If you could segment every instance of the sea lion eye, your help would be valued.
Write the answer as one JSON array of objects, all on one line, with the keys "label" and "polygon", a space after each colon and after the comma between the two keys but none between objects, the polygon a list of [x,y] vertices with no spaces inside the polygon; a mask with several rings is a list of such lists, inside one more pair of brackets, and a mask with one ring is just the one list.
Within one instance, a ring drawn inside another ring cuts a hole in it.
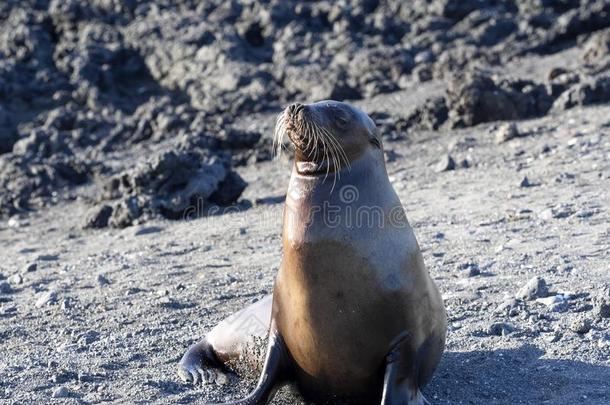
[{"label": "sea lion eye", "polygon": [[375,137],[371,138],[370,139],[370,143],[376,147],[380,149],[381,149],[381,143],[379,139]]},{"label": "sea lion eye", "polygon": [[340,115],[336,117],[336,122],[340,127],[344,127],[347,126],[348,122],[348,119]]}]

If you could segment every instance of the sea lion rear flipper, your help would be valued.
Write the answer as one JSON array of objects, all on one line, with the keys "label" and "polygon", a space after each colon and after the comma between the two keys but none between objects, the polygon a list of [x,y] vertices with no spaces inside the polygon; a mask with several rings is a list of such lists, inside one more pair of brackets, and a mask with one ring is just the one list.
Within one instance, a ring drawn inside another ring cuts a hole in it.
[{"label": "sea lion rear flipper", "polygon": [[229,403],[223,405],[259,405],[266,404],[270,401],[279,385],[285,374],[288,356],[286,347],[283,338],[277,330],[274,324],[272,323],[269,334],[269,340],[266,357],[263,369],[256,388],[249,396],[241,400]]},{"label": "sea lion rear flipper", "polygon": [[390,350],[386,358],[386,365],[383,386],[383,391],[381,405],[425,405],[429,403],[423,396],[419,389],[417,382],[417,374],[412,366],[408,366],[414,364],[410,358],[410,353],[408,347],[408,340],[409,334],[405,331],[393,340],[390,346]]}]

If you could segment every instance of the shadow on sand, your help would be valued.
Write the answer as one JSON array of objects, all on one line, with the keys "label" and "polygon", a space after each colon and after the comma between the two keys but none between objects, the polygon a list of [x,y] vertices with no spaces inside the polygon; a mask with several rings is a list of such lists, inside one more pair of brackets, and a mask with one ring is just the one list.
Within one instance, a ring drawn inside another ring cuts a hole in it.
[{"label": "shadow on sand", "polygon": [[545,353],[533,345],[525,345],[516,349],[503,349],[492,351],[446,352],[439,368],[429,385],[425,388],[424,393],[433,404],[610,404],[610,367],[590,364],[579,361],[541,358]]}]

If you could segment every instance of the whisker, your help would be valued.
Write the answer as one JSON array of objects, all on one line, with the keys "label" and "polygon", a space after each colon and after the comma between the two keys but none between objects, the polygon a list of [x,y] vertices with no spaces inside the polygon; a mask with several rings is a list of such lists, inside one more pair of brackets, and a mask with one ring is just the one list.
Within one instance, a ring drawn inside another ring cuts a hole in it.
[{"label": "whisker", "polygon": [[285,131],[285,119],[286,115],[284,110],[279,116],[278,116],[274,130],[273,145],[273,152],[276,158],[280,157],[284,147],[283,142]]}]

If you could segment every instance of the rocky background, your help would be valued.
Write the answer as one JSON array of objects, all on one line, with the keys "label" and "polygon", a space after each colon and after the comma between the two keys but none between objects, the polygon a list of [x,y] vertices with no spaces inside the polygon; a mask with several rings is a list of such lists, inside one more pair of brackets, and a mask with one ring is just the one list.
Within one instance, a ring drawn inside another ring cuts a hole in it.
[{"label": "rocky background", "polygon": [[[610,214],[610,0],[553,0],[279,1],[7,0],[0,2],[0,243],[3,255],[0,274],[0,399],[8,403],[41,402],[54,396],[67,403],[202,402],[233,397],[253,383],[231,375],[231,384],[192,388],[178,382],[173,367],[186,347],[224,316],[270,291],[280,257],[279,220],[290,162],[270,162],[274,117],[287,102],[329,99],[353,101],[374,118],[384,137],[389,172],[422,245],[427,265],[443,292],[450,320],[447,356],[425,395],[434,403],[610,403],[610,266]],[[283,392],[275,403],[295,403],[291,392]]]}]

